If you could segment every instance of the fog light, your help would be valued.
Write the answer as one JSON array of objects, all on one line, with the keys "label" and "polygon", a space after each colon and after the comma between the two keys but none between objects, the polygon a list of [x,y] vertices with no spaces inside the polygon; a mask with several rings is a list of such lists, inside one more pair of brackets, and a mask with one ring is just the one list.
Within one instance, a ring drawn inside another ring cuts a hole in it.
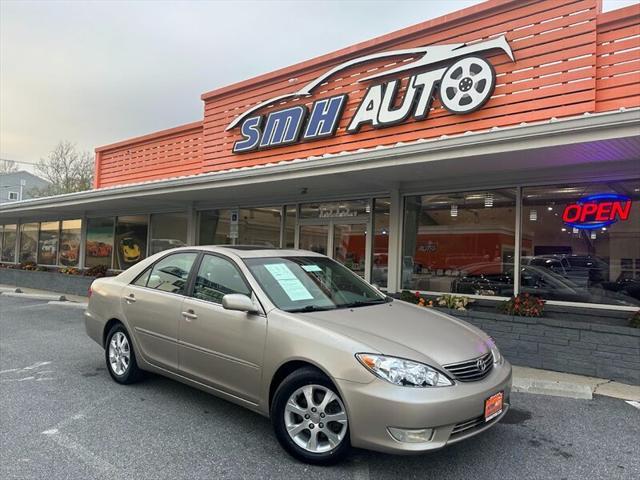
[{"label": "fog light", "polygon": [[409,443],[422,443],[430,441],[433,433],[433,429],[404,429],[392,427],[388,427],[389,432],[393,438],[400,442]]}]

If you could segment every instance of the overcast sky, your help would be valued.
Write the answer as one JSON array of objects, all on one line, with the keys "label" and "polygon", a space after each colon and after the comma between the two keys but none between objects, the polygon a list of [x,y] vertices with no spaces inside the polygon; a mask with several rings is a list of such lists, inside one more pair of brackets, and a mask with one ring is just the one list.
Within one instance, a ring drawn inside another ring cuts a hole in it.
[{"label": "overcast sky", "polygon": [[[203,106],[199,96],[203,92],[301,61],[475,4],[479,0],[347,1],[58,1],[0,0],[0,158],[33,163],[48,153],[59,140],[75,141],[80,149],[92,150],[97,146],[201,119]],[[625,6],[638,0],[605,0],[605,11]]]}]

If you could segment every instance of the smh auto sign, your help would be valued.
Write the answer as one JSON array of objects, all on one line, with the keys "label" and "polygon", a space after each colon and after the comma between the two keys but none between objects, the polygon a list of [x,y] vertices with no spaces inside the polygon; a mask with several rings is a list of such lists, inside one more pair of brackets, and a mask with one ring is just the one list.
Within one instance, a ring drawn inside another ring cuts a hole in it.
[{"label": "smh auto sign", "polygon": [[[364,83],[383,77],[396,76],[391,80],[370,85],[346,129],[347,133],[357,133],[362,126],[370,125],[374,128],[383,128],[398,124],[412,118],[419,120],[427,118],[436,90],[444,107],[453,114],[466,114],[481,108],[491,96],[494,90],[496,75],[493,67],[488,61],[478,54],[495,50],[502,51],[514,62],[514,57],[505,37],[501,36],[494,39],[469,45],[463,43],[431,46],[377,53],[350,60],[333,68],[295,92],[271,98],[252,107],[234,119],[226,130],[231,130],[239,126],[241,139],[235,142],[232,152],[241,153],[282,146],[304,141],[311,141],[335,135],[348,99],[347,93],[317,100],[309,108],[302,104],[263,114],[258,113],[263,109],[281,102],[311,97],[316,89],[334,75],[346,69],[380,59],[408,56],[413,60],[398,67],[375,74],[358,81]],[[398,74],[411,72],[403,99],[397,98],[400,85]]]}]

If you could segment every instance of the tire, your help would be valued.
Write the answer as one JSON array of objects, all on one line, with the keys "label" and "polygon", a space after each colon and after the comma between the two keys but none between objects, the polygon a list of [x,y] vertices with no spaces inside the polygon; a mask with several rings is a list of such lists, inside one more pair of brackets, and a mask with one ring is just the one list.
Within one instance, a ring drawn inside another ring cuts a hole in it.
[{"label": "tire", "polygon": [[[105,359],[109,373],[115,382],[122,384],[130,384],[135,383],[141,380],[143,376],[143,372],[138,368],[132,341],[125,327],[121,324],[117,324],[109,331],[105,345]],[[115,357],[116,361],[112,363]]]},{"label": "tire", "polygon": [[[293,457],[303,462],[318,465],[328,465],[337,463],[347,456],[351,448],[347,415],[346,409],[333,383],[319,370],[310,367],[306,367],[295,371],[285,378],[278,387],[273,398],[270,415],[275,434],[282,447]],[[307,402],[307,398],[312,398],[311,407]],[[326,395],[330,395],[326,403]]]},{"label": "tire", "polygon": [[448,111],[455,114],[467,114],[479,109],[490,99],[495,87],[496,75],[493,66],[482,57],[465,57],[452,64],[445,72],[440,83],[439,93],[441,102]]}]

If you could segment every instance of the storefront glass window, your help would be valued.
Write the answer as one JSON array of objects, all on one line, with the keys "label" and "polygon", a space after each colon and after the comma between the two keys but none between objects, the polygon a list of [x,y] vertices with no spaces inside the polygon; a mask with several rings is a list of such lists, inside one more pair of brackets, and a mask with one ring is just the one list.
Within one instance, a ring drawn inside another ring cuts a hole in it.
[{"label": "storefront glass window", "polygon": [[497,190],[407,197],[405,201],[404,226],[404,240],[402,264],[402,287],[426,291],[497,296],[509,296],[513,294],[513,266],[515,246],[515,219],[516,189]]},{"label": "storefront glass window", "polygon": [[128,268],[146,257],[148,225],[146,215],[135,215],[118,217],[115,232],[115,248],[114,269],[124,270]]},{"label": "storefront glass window", "polygon": [[31,262],[36,262],[38,241],[38,231],[39,223],[28,223],[20,225],[20,252],[19,259],[20,263]]},{"label": "storefront glass window", "polygon": [[232,243],[229,230],[229,225],[231,210],[208,210],[200,212],[199,217],[199,226],[198,245],[223,245]]},{"label": "storefront glass window", "polygon": [[522,221],[521,292],[539,295],[548,300],[620,305],[640,305],[640,201],[640,180],[602,184],[570,185],[524,188]]},{"label": "storefront glass window", "polygon": [[253,245],[278,248],[280,245],[280,238],[282,207],[261,207],[257,208],[239,209],[238,214],[238,237],[237,244],[246,245]]},{"label": "storefront glass window", "polygon": [[17,225],[14,224],[10,225],[5,225],[4,230],[1,253],[1,261],[6,262],[15,262],[16,243],[17,235]]},{"label": "storefront glass window", "polygon": [[151,216],[151,230],[152,238],[150,247],[150,254],[154,254],[171,248],[184,247],[187,243],[187,235],[188,221],[186,213],[172,213],[168,214],[155,214]]},{"label": "storefront glass window", "polygon": [[379,287],[386,288],[388,284],[388,258],[389,230],[390,198],[381,198],[374,201],[373,232],[374,232],[373,243],[373,255],[372,264],[371,283],[375,284]]},{"label": "storefront glass window", "polygon": [[38,251],[38,263],[45,265],[55,265],[57,261],[59,236],[59,222],[55,221],[56,222],[42,222],[40,225],[39,244]]},{"label": "storefront glass window", "polygon": [[81,220],[68,220],[62,221],[61,228],[59,255],[58,263],[64,266],[75,267],[79,267],[79,262],[81,235]]},{"label": "storefront glass window", "polygon": [[113,218],[90,218],[87,222],[86,255],[85,266],[90,267],[101,265],[105,265],[110,268],[112,264],[113,246],[114,222]]},{"label": "storefront glass window", "polygon": [[297,209],[296,205],[289,205],[285,207],[285,218],[284,225],[283,248],[295,248],[295,233],[297,213]]}]

